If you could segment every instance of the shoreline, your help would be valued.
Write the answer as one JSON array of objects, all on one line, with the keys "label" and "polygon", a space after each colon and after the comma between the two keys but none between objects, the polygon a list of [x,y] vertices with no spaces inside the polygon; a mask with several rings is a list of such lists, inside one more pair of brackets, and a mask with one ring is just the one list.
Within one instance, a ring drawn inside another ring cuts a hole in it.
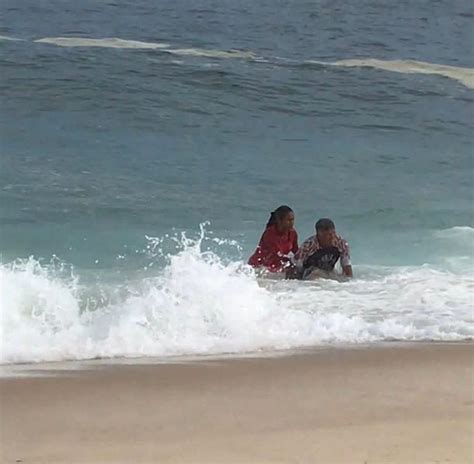
[{"label": "shoreline", "polygon": [[228,361],[250,359],[267,359],[296,357],[309,354],[318,354],[336,350],[341,351],[350,351],[394,349],[409,349],[421,346],[446,346],[459,345],[474,346],[474,340],[466,339],[465,340],[437,341],[382,341],[359,343],[343,343],[296,347],[287,349],[279,349],[230,353],[190,354],[159,356],[111,357],[84,359],[72,359],[52,361],[24,362],[0,364],[0,379],[7,378],[49,376],[59,373],[82,371],[104,367],[114,367],[136,365],[145,366],[205,363],[211,361]]},{"label": "shoreline", "polygon": [[271,356],[216,357],[177,359],[173,362],[152,362],[148,359],[127,359],[117,363],[100,360],[81,362],[43,364],[38,376],[0,377],[2,461],[11,462],[20,459],[24,462],[240,462],[361,462],[471,462],[473,455],[473,378],[474,342],[423,343],[357,347],[326,347],[293,351]]}]

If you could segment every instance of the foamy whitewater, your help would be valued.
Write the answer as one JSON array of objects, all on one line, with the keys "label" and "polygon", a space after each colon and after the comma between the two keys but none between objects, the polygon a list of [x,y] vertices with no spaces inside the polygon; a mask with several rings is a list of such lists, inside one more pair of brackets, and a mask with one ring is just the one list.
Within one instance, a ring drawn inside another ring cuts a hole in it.
[{"label": "foamy whitewater", "polygon": [[[354,344],[384,341],[422,341],[431,340],[454,341],[470,339],[474,333],[472,310],[473,273],[465,268],[450,270],[428,265],[416,267],[356,267],[357,280],[341,283],[335,281],[299,282],[256,278],[253,271],[241,262],[224,260],[218,256],[229,244],[215,239],[207,240],[203,228],[200,237],[194,240],[186,238],[149,239],[148,252],[151,264],[159,258],[163,241],[173,240],[178,243],[176,254],[166,256],[167,264],[162,270],[136,280],[111,284],[83,285],[80,277],[70,267],[56,260],[49,264],[41,264],[32,258],[1,266],[0,276],[2,299],[2,363],[8,363],[89,359],[94,358],[214,354],[283,349],[324,344]],[[471,243],[474,230],[470,228],[455,228],[437,233],[441,240],[461,239]],[[209,244],[218,242],[219,246],[210,252]],[[464,263],[461,255],[457,264]]]}]

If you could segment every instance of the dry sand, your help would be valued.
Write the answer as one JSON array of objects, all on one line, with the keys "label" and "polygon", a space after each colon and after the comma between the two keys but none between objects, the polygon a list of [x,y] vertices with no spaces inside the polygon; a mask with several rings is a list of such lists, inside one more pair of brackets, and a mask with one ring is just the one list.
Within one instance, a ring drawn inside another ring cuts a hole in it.
[{"label": "dry sand", "polygon": [[300,353],[284,357],[211,360],[179,364],[85,366],[85,370],[56,372],[55,376],[8,378],[0,379],[1,413],[1,455],[3,462],[37,463],[72,462],[163,463],[167,462],[240,463],[327,463],[331,462],[360,463],[473,462],[473,344],[446,344],[392,345],[359,349],[334,348]]}]

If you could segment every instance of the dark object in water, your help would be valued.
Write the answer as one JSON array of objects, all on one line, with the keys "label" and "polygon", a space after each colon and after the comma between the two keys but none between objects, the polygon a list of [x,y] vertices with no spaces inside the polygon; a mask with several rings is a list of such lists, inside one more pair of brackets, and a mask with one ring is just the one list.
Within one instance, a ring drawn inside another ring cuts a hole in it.
[{"label": "dark object in water", "polygon": [[305,262],[303,267],[303,271],[301,277],[302,279],[306,279],[314,270],[318,270],[328,272],[332,272],[336,264],[340,257],[341,253],[337,247],[326,247],[318,250],[310,256],[308,258]]}]

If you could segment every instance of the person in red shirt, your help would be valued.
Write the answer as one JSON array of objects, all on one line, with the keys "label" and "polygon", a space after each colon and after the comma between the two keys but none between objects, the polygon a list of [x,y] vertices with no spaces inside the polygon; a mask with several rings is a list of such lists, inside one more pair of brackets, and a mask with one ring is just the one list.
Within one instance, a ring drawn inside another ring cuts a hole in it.
[{"label": "person in red shirt", "polygon": [[294,228],[295,215],[292,209],[286,205],[282,205],[272,212],[269,220],[255,252],[249,259],[248,264],[256,268],[264,268],[271,272],[287,272],[287,275],[291,274],[293,266],[291,259],[293,254],[298,250],[298,238],[296,230]]}]

